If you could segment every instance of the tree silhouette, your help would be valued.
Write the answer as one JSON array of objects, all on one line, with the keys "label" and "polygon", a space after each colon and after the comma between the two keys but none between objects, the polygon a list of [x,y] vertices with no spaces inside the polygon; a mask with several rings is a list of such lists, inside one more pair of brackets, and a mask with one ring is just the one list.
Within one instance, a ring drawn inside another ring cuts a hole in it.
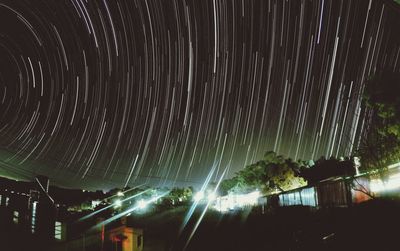
[{"label": "tree silhouette", "polygon": [[348,158],[344,160],[340,160],[333,157],[327,159],[324,157],[319,158],[312,167],[304,167],[306,166],[301,167],[300,172],[300,176],[307,180],[308,184],[314,184],[318,182],[332,177],[343,176],[351,176],[356,174],[355,169],[354,162]]}]

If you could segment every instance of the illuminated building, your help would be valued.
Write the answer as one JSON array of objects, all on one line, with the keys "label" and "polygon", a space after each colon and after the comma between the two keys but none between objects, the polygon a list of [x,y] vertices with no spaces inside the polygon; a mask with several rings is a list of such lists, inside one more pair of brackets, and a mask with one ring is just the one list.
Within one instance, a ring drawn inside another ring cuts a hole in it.
[{"label": "illuminated building", "polygon": [[52,199],[48,194],[49,184],[48,178],[43,176],[39,176],[35,179],[35,183],[28,193],[22,192],[17,189],[10,187],[0,189],[0,221],[3,228],[14,226],[21,234],[32,234],[42,240],[51,241],[54,237],[54,225],[56,217],[56,208]]},{"label": "illuminated building", "polygon": [[[123,217],[120,221],[115,222],[96,228],[86,231],[80,235],[80,237],[59,243],[54,249],[54,251],[70,251],[93,250],[122,251],[142,251],[144,246],[143,237],[143,230],[138,228],[133,227],[127,222],[127,218]],[[99,219],[101,222],[103,219]]]}]

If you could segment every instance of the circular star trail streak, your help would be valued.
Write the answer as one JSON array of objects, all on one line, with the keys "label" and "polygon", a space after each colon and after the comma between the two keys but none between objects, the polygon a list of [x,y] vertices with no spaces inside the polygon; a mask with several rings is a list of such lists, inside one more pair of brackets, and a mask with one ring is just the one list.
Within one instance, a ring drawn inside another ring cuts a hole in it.
[{"label": "circular star trail streak", "polygon": [[384,68],[400,72],[399,10],[394,2],[374,0],[266,1],[186,0],[98,0],[94,1],[76,0],[53,1],[1,0],[0,5],[0,126],[1,172],[28,177],[40,172],[46,174],[58,184],[105,187],[132,185],[146,182],[153,185],[195,185],[201,183],[211,169],[215,181],[225,170],[228,178],[244,166],[260,159],[265,151],[272,150],[294,159],[315,159],[321,156],[348,156],[354,150],[367,123],[361,100],[365,79]]}]

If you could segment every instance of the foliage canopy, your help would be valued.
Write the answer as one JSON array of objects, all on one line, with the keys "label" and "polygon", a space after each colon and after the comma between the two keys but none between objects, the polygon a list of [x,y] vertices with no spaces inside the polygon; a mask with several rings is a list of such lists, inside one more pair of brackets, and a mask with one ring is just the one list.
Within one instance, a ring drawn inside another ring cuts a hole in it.
[{"label": "foliage canopy", "polygon": [[224,180],[220,186],[220,191],[222,194],[226,194],[230,192],[244,193],[254,191],[255,189],[259,189],[264,193],[272,193],[278,191],[284,191],[307,185],[304,179],[298,175],[300,169],[299,164],[290,159],[291,158],[285,159],[283,156],[279,155],[272,151],[267,151],[261,160],[257,161],[257,162],[247,166],[238,172],[236,174],[233,178]]}]

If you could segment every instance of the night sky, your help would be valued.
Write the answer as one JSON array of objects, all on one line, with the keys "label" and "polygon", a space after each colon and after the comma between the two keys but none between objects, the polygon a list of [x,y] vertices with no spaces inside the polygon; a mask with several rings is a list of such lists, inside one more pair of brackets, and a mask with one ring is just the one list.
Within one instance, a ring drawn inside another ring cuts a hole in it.
[{"label": "night sky", "polygon": [[39,173],[48,175],[54,184],[74,186],[107,188],[148,184],[160,186],[171,185],[200,185],[211,169],[215,181],[225,172],[227,178],[245,166],[260,159],[265,151],[270,150],[294,159],[316,159],[322,156],[347,156],[356,148],[364,128],[368,126],[361,100],[366,78],[385,68],[400,72],[400,12],[393,1],[341,0],[302,1],[298,0],[243,1],[207,0],[64,0],[52,1],[0,0],[0,173],[27,178]]}]

